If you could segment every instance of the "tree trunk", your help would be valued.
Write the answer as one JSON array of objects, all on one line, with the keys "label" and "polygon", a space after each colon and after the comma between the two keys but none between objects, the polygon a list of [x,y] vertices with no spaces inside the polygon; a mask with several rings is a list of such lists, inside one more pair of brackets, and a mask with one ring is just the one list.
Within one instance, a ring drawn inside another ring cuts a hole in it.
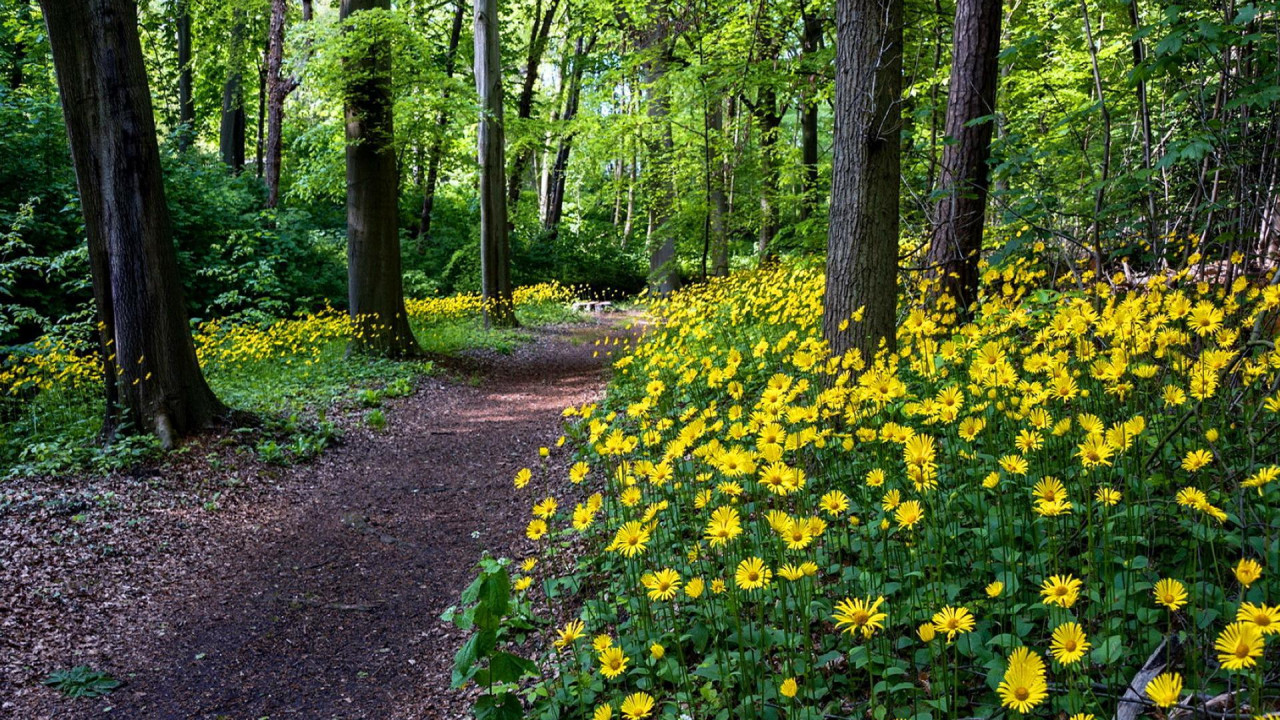
[{"label": "tree trunk", "polygon": [[283,72],[284,48],[286,33],[288,0],[271,0],[271,11],[268,37],[267,76],[266,140],[263,155],[264,177],[268,192],[267,207],[277,207],[279,200],[283,137],[282,133],[285,99],[297,86],[297,78],[285,76]]},{"label": "tree trunk", "polygon": [[[548,39],[551,26],[560,0],[550,0],[550,3],[541,15],[535,10],[522,88],[517,104],[517,117],[521,120],[526,120],[531,117],[534,93],[539,67]],[[508,216],[510,221],[519,202],[525,171],[534,154],[530,147],[519,151],[514,159],[508,185]],[[541,9],[541,0],[538,0],[538,9]]]},{"label": "tree trunk", "polygon": [[178,14],[176,19],[177,37],[178,84],[179,102],[179,122],[182,127],[178,138],[180,149],[185,150],[189,148],[194,139],[195,131],[195,123],[194,104],[192,92],[193,82],[192,76],[191,57],[192,44],[189,0],[181,0],[176,5]]},{"label": "tree trunk", "polygon": [[121,421],[159,436],[163,445],[171,448],[177,438],[204,428],[227,412],[206,383],[198,363],[184,307],[170,220],[165,198],[151,100],[137,28],[137,8],[132,0],[41,1],[56,71],[89,244],[90,267],[99,322],[108,405],[104,436],[111,437]]},{"label": "tree trunk", "polygon": [[267,98],[267,70],[265,62],[266,53],[264,50],[264,62],[260,64],[258,75],[259,79],[257,96],[258,100],[256,119],[255,167],[256,171],[256,176],[259,180],[263,180],[264,168],[265,121]]},{"label": "tree trunk", "polygon": [[[430,237],[431,218],[441,162],[443,157],[447,130],[450,120],[450,113],[443,108],[437,118],[437,136],[433,139],[429,153],[428,168],[423,189],[423,201],[421,209],[417,246],[419,252],[424,252]],[[446,78],[451,79],[454,74],[464,15],[464,6],[461,0],[457,0],[450,35],[444,68]],[[442,100],[447,100],[449,96],[449,86],[445,85],[442,95]]]},{"label": "tree trunk", "polygon": [[726,222],[728,214],[728,204],[725,190],[726,174],[730,169],[723,150],[724,138],[723,102],[718,99],[711,103],[707,123],[708,133],[714,136],[714,154],[707,170],[710,178],[711,245],[710,249],[711,261],[710,275],[718,277],[728,276],[728,239]]},{"label": "tree trunk", "polygon": [[834,355],[855,349],[868,361],[883,341],[891,349],[895,343],[899,215],[902,39],[902,0],[836,0],[837,42],[833,176],[830,206],[823,330]]},{"label": "tree trunk", "polygon": [[517,326],[510,275],[510,255],[506,197],[504,193],[505,161],[502,78],[497,0],[474,0],[474,71],[481,113],[478,129],[478,161],[480,169],[481,246],[482,292],[486,325]]},{"label": "tree trunk", "polygon": [[[818,192],[819,172],[819,107],[817,96],[823,81],[817,73],[816,69],[808,74],[805,80],[806,84],[799,108],[801,136],[803,175],[803,195],[800,208],[800,220],[806,220],[812,216],[820,201]],[[807,3],[802,0],[801,7],[803,28],[802,41],[803,58],[813,64],[812,56],[822,49],[822,23],[819,17],[809,12]]]},{"label": "tree trunk", "polygon": [[220,153],[222,160],[231,170],[234,175],[241,172],[245,163],[246,120],[243,104],[243,95],[241,69],[236,65],[240,60],[240,49],[243,44],[244,25],[241,13],[236,10],[237,18],[233,31],[232,46],[233,50],[229,55],[229,62],[233,64],[228,70],[223,89],[220,130]]},{"label": "tree trunk", "polygon": [[[398,174],[394,140],[391,51],[389,37],[364,38],[368,44],[355,50],[357,55],[343,59],[348,80],[345,95],[349,310],[355,326],[352,350],[399,358],[417,354],[421,351],[410,329],[403,297],[400,246],[398,232]],[[340,16],[347,24],[357,19],[357,13],[376,9],[389,10],[391,0],[341,0]]]},{"label": "tree trunk", "polygon": [[649,96],[647,112],[649,117],[650,133],[646,140],[648,160],[645,170],[645,187],[649,202],[649,227],[648,240],[650,261],[649,284],[652,292],[666,294],[680,287],[681,281],[676,256],[674,231],[669,225],[673,200],[670,172],[670,163],[673,143],[669,112],[669,91],[661,85],[672,57],[669,41],[665,37],[657,39],[660,46],[656,57],[645,64],[644,70]]},{"label": "tree trunk", "polygon": [[995,110],[1002,11],[1001,0],[958,0],[953,37],[953,54],[945,129],[947,140],[943,149],[938,189],[941,197],[937,204],[927,262],[937,283],[935,290],[952,298],[962,317],[977,299],[979,279],[978,274],[989,185],[988,164],[994,121],[973,122],[980,117],[993,118]]},{"label": "tree trunk", "polygon": [[[544,228],[552,240],[556,237],[562,217],[566,178],[566,171],[574,134],[571,129],[563,134],[549,177]],[[595,45],[595,37],[586,44],[580,36],[576,42],[574,55],[572,59],[565,100],[561,121],[567,126],[572,123],[577,114],[579,105],[581,84],[587,55]]]}]

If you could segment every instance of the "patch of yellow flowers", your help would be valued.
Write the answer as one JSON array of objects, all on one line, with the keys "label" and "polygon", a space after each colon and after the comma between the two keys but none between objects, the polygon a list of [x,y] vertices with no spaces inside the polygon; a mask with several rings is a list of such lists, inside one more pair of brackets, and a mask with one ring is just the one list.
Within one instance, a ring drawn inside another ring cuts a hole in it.
[{"label": "patch of yellow flowers", "polygon": [[[1227,287],[1199,282],[1186,270],[1127,288],[1082,269],[1055,281],[1029,256],[983,271],[983,302],[963,324],[946,297],[929,304],[923,281],[905,289],[895,352],[831,357],[821,333],[823,278],[818,268],[788,263],[687,289],[650,304],[656,327],[614,364],[614,382],[604,401],[566,410],[568,443],[577,456],[559,503],[540,494],[529,533],[538,554],[562,552],[568,537],[588,592],[582,603],[552,603],[570,616],[548,638],[546,691],[529,695],[535,706],[556,706],[562,717],[791,717],[969,717],[1012,713],[1075,718],[1109,717],[1126,691],[1152,714],[1224,701],[1238,714],[1262,716],[1280,703],[1267,681],[1268,643],[1280,624],[1280,352],[1272,342],[1280,288],[1240,277]],[[1127,688],[1144,663],[1163,670],[1143,687]],[[515,585],[523,593],[535,592],[529,571]]]}]

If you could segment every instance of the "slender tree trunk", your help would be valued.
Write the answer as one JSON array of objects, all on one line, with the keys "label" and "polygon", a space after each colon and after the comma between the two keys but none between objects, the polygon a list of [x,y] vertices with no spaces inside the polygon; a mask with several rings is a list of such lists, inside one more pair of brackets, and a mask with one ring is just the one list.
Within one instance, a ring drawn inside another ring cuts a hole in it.
[{"label": "slender tree trunk", "polygon": [[480,169],[481,241],[482,296],[485,302],[485,325],[517,326],[510,275],[510,257],[506,197],[504,193],[505,159],[501,58],[498,32],[500,23],[497,0],[474,0],[474,72],[481,112],[478,130],[478,162]]},{"label": "slender tree trunk", "polygon": [[[802,162],[804,167],[803,194],[800,210],[800,220],[806,220],[814,214],[820,202],[818,190],[819,174],[819,112],[818,93],[823,81],[816,72],[810,72],[805,78],[805,89],[800,104],[800,115]],[[802,42],[803,57],[812,65],[814,55],[822,49],[822,23],[820,18],[809,11],[805,0],[801,0],[802,23],[803,27]]]},{"label": "slender tree trunk", "polygon": [[[529,47],[521,92],[517,102],[517,118],[524,121],[531,117],[535,87],[542,56],[545,51],[552,23],[558,7],[559,0],[551,0],[543,12],[541,0],[538,0],[531,29]],[[533,157],[533,151],[530,147],[518,151],[513,161],[507,189],[508,221],[509,230],[514,219],[514,212],[519,202],[525,172]]]},{"label": "slender tree trunk", "polygon": [[[574,136],[572,129],[565,132],[561,138],[555,160],[550,172],[544,226],[550,238],[555,239],[562,218],[567,166]],[[560,120],[567,126],[572,123],[578,112],[581,85],[586,59],[595,43],[595,36],[586,44],[580,36],[576,42],[569,75],[564,109]]]},{"label": "slender tree trunk", "polygon": [[[442,109],[437,117],[437,135],[431,142],[426,177],[423,189],[423,201],[421,209],[417,246],[419,252],[425,252],[426,246],[430,239],[431,218],[450,117],[448,109]],[[457,55],[464,16],[463,0],[456,0],[456,4],[444,64],[445,78],[450,80],[455,72]],[[442,94],[442,100],[448,100],[450,93],[450,86],[446,84]]]},{"label": "slender tree trunk", "polygon": [[176,19],[177,37],[178,84],[179,102],[179,122],[182,126],[178,137],[180,149],[185,150],[190,147],[195,135],[195,123],[194,104],[192,92],[192,51],[191,22],[189,0],[180,0],[176,5],[178,14]]},{"label": "slender tree trunk", "polygon": [[979,260],[981,255],[986,205],[989,187],[988,170],[993,122],[974,120],[995,115],[1002,14],[1001,0],[957,0],[953,39],[953,54],[945,129],[947,141],[944,145],[938,189],[941,195],[937,205],[927,261],[938,284],[936,289],[953,300],[962,315],[977,301]]},{"label": "slender tree trunk", "polygon": [[891,349],[895,345],[897,256],[899,237],[900,148],[902,61],[902,0],[836,0],[837,40],[834,149],[823,330],[834,354],[856,349],[864,360],[870,360],[882,342]]},{"label": "slender tree trunk", "polygon": [[772,87],[761,88],[755,113],[760,130],[760,157],[761,171],[760,202],[760,225],[757,243],[757,253],[761,263],[773,256],[772,242],[778,231],[778,217],[777,200],[779,193],[779,175],[777,156],[778,137],[783,115],[778,109],[777,94]]},{"label": "slender tree trunk", "polygon": [[259,180],[263,179],[264,168],[265,122],[267,98],[267,70],[265,62],[265,50],[264,53],[264,61],[260,66],[258,75],[259,79],[258,88],[258,104],[256,118],[256,125],[255,162],[256,176]]},{"label": "slender tree trunk", "polygon": [[297,79],[291,76],[286,77],[283,71],[284,47],[286,37],[288,0],[271,0],[271,12],[268,36],[267,79],[266,141],[263,155],[264,177],[268,192],[267,207],[275,208],[279,202],[283,138],[284,104],[288,96],[297,86]]},{"label": "slender tree trunk", "polygon": [[[410,328],[404,302],[398,223],[398,172],[394,141],[391,50],[389,37],[373,37],[355,51],[357,55],[343,59],[348,80],[345,95],[349,311],[356,327],[351,350],[393,357],[416,355],[421,351]],[[390,9],[390,0],[342,0],[340,14],[344,22],[356,22],[358,12]]]},{"label": "slender tree trunk", "polygon": [[165,198],[151,100],[137,27],[137,11],[133,0],[41,0],[56,71],[89,244],[90,267],[99,322],[108,405],[104,436],[110,437],[122,420],[141,430],[153,432],[170,448],[177,438],[204,428],[228,412],[208,387],[198,363],[184,306],[170,219]]},{"label": "slender tree trunk", "polygon": [[[1133,34],[1131,46],[1134,66],[1133,76],[1138,103],[1138,113],[1142,131],[1142,170],[1150,172],[1153,162],[1153,135],[1147,93],[1147,85],[1142,65],[1145,61],[1145,47],[1141,33],[1142,27],[1139,13],[1138,0],[1129,0],[1129,17],[1132,24]],[[1156,205],[1153,179],[1148,173],[1144,180],[1146,186],[1146,226],[1147,240],[1156,251],[1157,255],[1161,254],[1159,234],[1156,229]]]},{"label": "slender tree trunk", "polygon": [[239,174],[243,169],[245,162],[246,120],[243,103],[242,73],[240,68],[236,63],[240,62],[240,50],[243,46],[244,27],[242,13],[237,10],[235,24],[233,28],[232,51],[229,55],[229,62],[233,65],[229,69],[223,86],[220,132],[220,153],[222,160],[230,169],[233,174]]},{"label": "slender tree trunk", "polygon": [[726,181],[726,173],[730,167],[726,161],[723,146],[725,142],[724,133],[723,102],[718,99],[711,103],[707,120],[708,133],[713,137],[713,151],[707,171],[709,175],[710,185],[709,209],[711,214],[710,231],[711,245],[710,249],[711,261],[710,275],[718,277],[728,276],[728,242],[727,227],[728,205],[725,189]]}]

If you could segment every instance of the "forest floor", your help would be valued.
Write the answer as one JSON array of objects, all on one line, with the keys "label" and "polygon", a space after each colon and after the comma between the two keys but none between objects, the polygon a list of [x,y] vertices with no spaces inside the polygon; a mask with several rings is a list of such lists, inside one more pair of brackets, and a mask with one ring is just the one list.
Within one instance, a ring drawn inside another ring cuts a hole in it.
[{"label": "forest floor", "polygon": [[[385,431],[350,428],[341,444],[311,463],[285,468],[243,468],[244,460],[221,461],[227,442],[209,444],[184,468],[161,468],[72,492],[52,484],[0,507],[0,630],[0,718],[86,718],[259,720],[361,718],[420,720],[466,718],[467,698],[449,688],[451,661],[462,636],[439,617],[467,584],[482,550],[511,555],[531,546],[523,536],[530,496],[516,494],[511,479],[519,467],[536,465],[538,447],[552,447],[550,475],[564,477],[566,458],[554,449],[564,407],[593,400],[602,392],[608,357],[594,342],[619,329],[616,316],[589,324],[531,329],[534,340],[509,354],[471,353],[449,360],[445,375],[422,379],[416,394],[387,403]],[[82,664],[110,672],[124,685],[101,699],[67,700],[38,682],[51,671]],[[214,486],[226,488],[234,489],[200,504]]]}]

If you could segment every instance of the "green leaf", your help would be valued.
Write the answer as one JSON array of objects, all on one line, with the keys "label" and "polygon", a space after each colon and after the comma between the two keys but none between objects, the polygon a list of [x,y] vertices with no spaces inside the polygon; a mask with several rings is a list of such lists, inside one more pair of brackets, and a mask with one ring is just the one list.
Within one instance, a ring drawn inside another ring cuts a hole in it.
[{"label": "green leaf", "polygon": [[497,652],[491,657],[489,670],[490,670],[490,682],[516,682],[524,676],[538,676],[538,669],[535,663],[507,652]]}]

